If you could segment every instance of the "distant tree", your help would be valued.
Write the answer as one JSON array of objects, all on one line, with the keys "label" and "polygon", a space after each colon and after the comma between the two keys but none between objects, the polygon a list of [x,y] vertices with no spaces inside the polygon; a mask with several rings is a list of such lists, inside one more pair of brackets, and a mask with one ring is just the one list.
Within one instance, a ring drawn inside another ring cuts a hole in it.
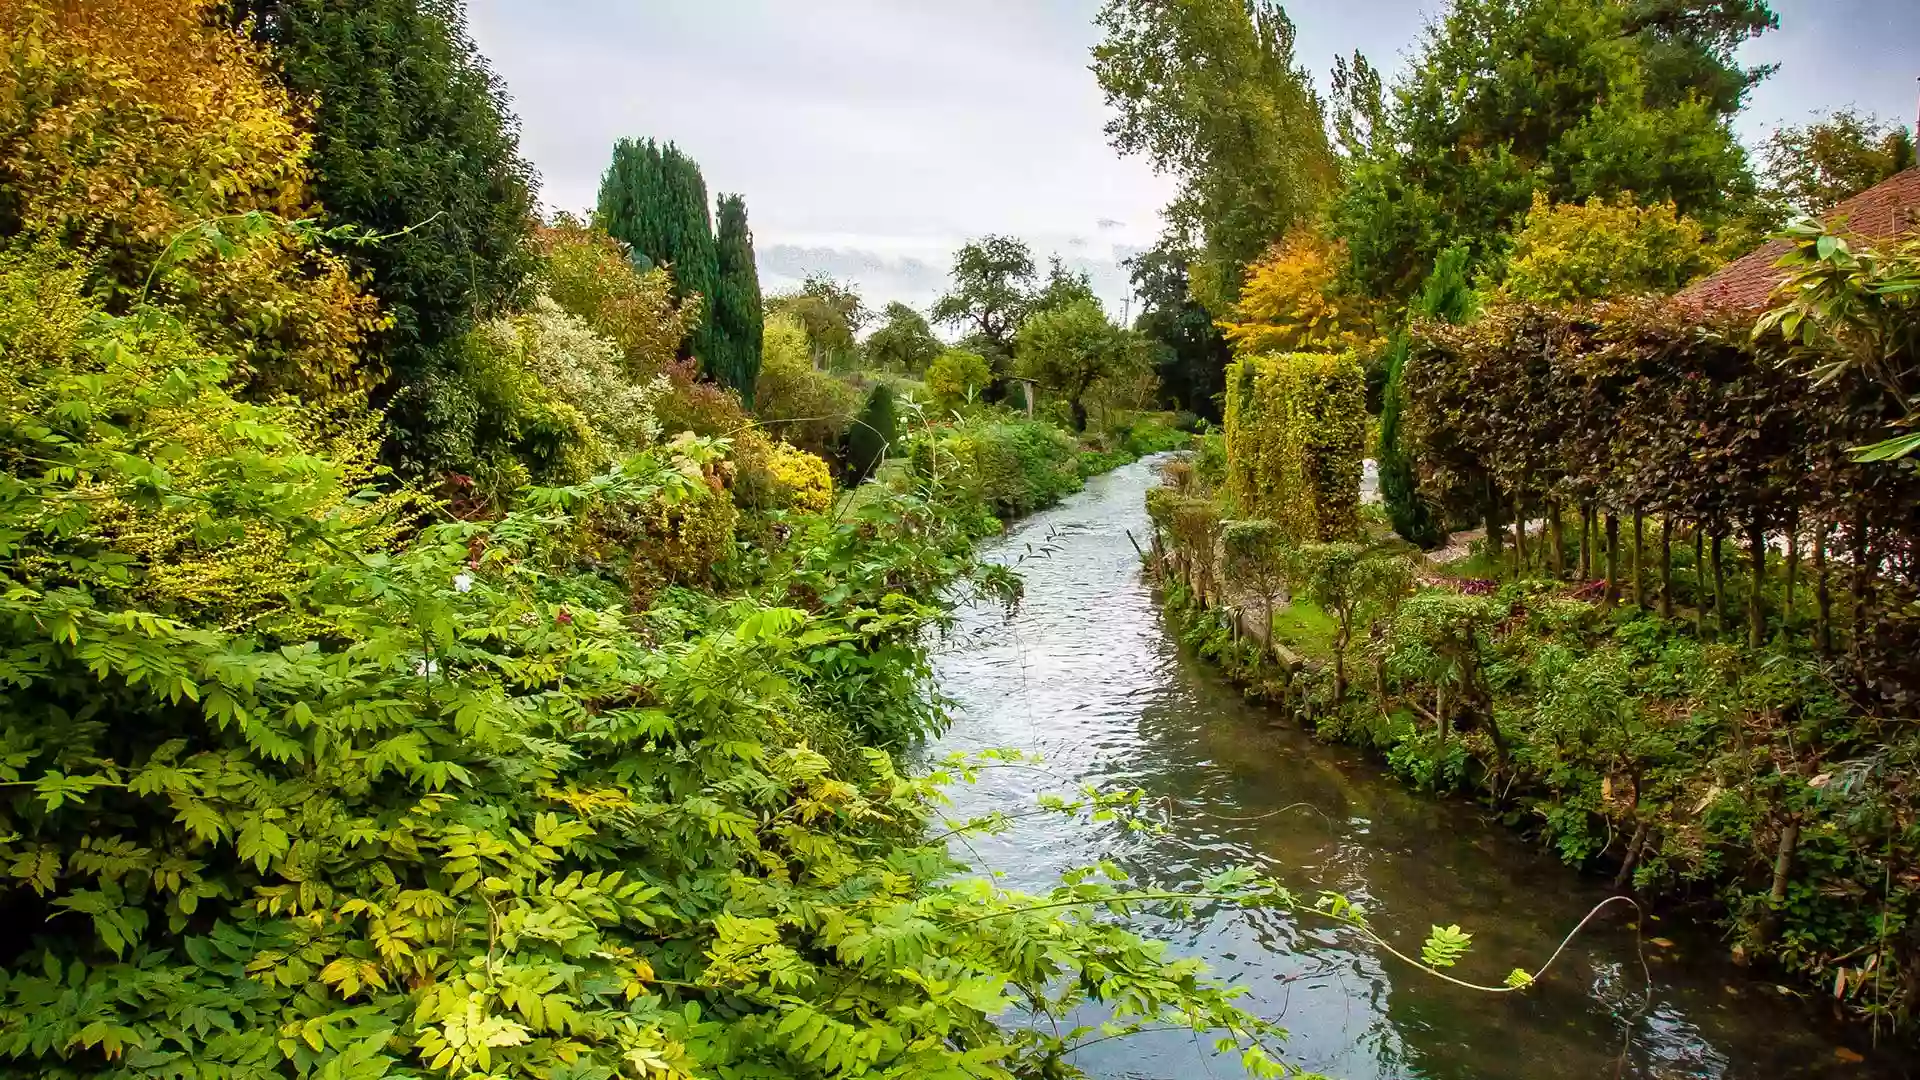
[{"label": "distant tree", "polygon": [[833,457],[853,416],[863,401],[859,391],[847,382],[815,369],[805,329],[791,314],[775,314],[765,319],[763,357],[754,410],[757,419],[770,430],[794,446],[827,459]]},{"label": "distant tree", "polygon": [[1036,275],[1032,253],[1025,243],[1010,237],[989,235],[963,245],[954,257],[949,291],[938,299],[931,312],[935,323],[964,326],[973,334],[991,362],[1011,357],[1014,336],[1029,311]]},{"label": "distant tree", "polygon": [[1094,49],[1093,70],[1115,115],[1106,127],[1110,139],[1121,152],[1145,156],[1157,170],[1177,177],[1182,187],[1165,214],[1178,233],[1196,238],[1207,272],[1198,276],[1199,300],[1212,311],[1222,312],[1233,299],[1241,268],[1294,225],[1306,219],[1336,185],[1338,171],[1310,73],[1294,62],[1295,27],[1279,4],[1266,0],[1108,0],[1095,19],[1104,36]]},{"label": "distant tree", "polygon": [[858,353],[857,334],[872,317],[854,288],[823,273],[813,273],[806,277],[800,290],[776,296],[766,302],[767,312],[790,315],[805,329],[815,366],[822,369],[849,367]]},{"label": "distant tree", "polygon": [[1331,80],[1333,121],[1338,149],[1347,164],[1373,155],[1377,140],[1390,133],[1381,75],[1360,52],[1356,51],[1350,57],[1336,56]]},{"label": "distant tree", "polygon": [[612,236],[627,243],[635,255],[651,265],[665,265],[675,280],[676,295],[683,300],[696,295],[701,298],[701,311],[687,344],[711,377],[715,342],[714,319],[719,271],[717,248],[709,214],[707,189],[698,165],[671,143],[661,146],[654,141],[622,138],[616,143],[600,189],[595,222]]},{"label": "distant tree", "polygon": [[1080,301],[1096,299],[1088,272],[1069,270],[1057,254],[1050,257],[1049,271],[1046,280],[1030,297],[1027,304],[1027,314],[1066,306]]},{"label": "distant tree", "polygon": [[451,0],[229,0],[228,15],[270,48],[280,78],[304,109],[312,132],[311,187],[330,220],[393,236],[373,245],[340,244],[336,250],[364,273],[392,324],[383,337],[383,352],[399,386],[440,363],[475,322],[531,298],[523,287],[537,257],[528,241],[534,224],[536,173],[520,154],[506,90],[468,37],[463,4]]},{"label": "distant tree", "polygon": [[866,339],[865,348],[869,364],[877,369],[913,373],[924,371],[929,363],[941,354],[945,347],[933,334],[926,318],[906,304],[895,301],[888,304],[881,314],[881,325]]},{"label": "distant tree", "polygon": [[1762,194],[1785,210],[1821,217],[1839,202],[1915,165],[1915,144],[1909,129],[1848,108],[1798,127],[1784,127],[1773,132],[1763,146]]},{"label": "distant tree", "polygon": [[1082,299],[1058,308],[1034,312],[1023,325],[1016,336],[1015,351],[1018,373],[1059,394],[1067,402],[1075,431],[1084,431],[1087,425],[1086,393],[1099,381],[1122,376],[1143,355],[1132,334],[1111,323],[1096,300]]},{"label": "distant tree", "polygon": [[744,198],[738,194],[722,195],[718,203],[716,277],[712,308],[711,354],[704,358],[706,371],[714,380],[739,392],[744,404],[751,409],[755,399],[756,380],[762,364],[763,313],[761,292]]},{"label": "distant tree", "polygon": [[1611,201],[1595,198],[1583,204],[1551,205],[1544,194],[1536,193],[1532,207],[1516,236],[1503,287],[1508,296],[1539,303],[1566,303],[1645,293],[1670,294],[1722,261],[1698,222],[1677,213],[1672,202],[1642,207],[1625,194]]},{"label": "distant tree", "polygon": [[1168,238],[1151,249],[1127,261],[1132,284],[1141,306],[1133,328],[1154,346],[1152,363],[1165,397],[1175,405],[1217,422],[1222,418],[1218,397],[1224,390],[1225,369],[1232,353],[1208,312],[1190,295],[1188,271],[1194,253]]},{"label": "distant tree", "polygon": [[[1466,241],[1476,262],[1496,255],[1538,190],[1558,204],[1632,192],[1644,201],[1667,201],[1711,227],[1732,219],[1752,200],[1753,180],[1730,123],[1750,84],[1767,73],[1734,64],[1733,47],[1774,24],[1766,5],[1746,0],[1457,0],[1431,29],[1409,73],[1394,90],[1388,133],[1374,136],[1332,211],[1336,233],[1349,244],[1351,275],[1374,296],[1408,295],[1444,248]],[[1711,84],[1704,97],[1689,79]]]}]

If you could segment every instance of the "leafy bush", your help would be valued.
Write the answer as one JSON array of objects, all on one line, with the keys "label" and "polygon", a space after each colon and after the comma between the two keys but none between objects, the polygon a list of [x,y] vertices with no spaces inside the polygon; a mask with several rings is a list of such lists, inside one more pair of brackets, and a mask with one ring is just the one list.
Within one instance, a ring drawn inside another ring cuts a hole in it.
[{"label": "leafy bush", "polygon": [[657,442],[662,432],[653,407],[669,385],[662,374],[637,382],[627,375],[619,346],[592,330],[585,321],[564,311],[547,296],[539,296],[527,313],[490,321],[477,329],[487,348],[500,355],[513,357],[549,393],[581,410],[597,439],[597,468]]},{"label": "leafy bush", "polygon": [[1544,193],[1535,193],[1532,206],[1517,234],[1502,288],[1514,299],[1543,303],[1565,303],[1646,293],[1670,294],[1724,260],[1706,241],[1702,224],[1678,213],[1672,201],[1642,208],[1626,193],[1611,201],[1592,197],[1583,204],[1552,204]]},{"label": "leafy bush", "polygon": [[950,412],[975,403],[992,382],[992,371],[986,359],[979,354],[962,349],[948,349],[930,362],[926,370],[926,383],[934,404],[942,410]]},{"label": "leafy bush", "polygon": [[859,413],[847,427],[845,437],[845,459],[849,482],[855,485],[870,477],[893,449],[900,436],[900,424],[891,385],[882,381],[874,386]]},{"label": "leafy bush", "polygon": [[627,372],[636,382],[669,372],[675,362],[678,347],[698,317],[698,304],[679,305],[674,298],[673,281],[665,269],[636,270],[625,245],[605,233],[561,214],[552,226],[539,229],[535,237],[544,259],[543,275],[549,296],[564,310],[586,321],[592,329],[616,343],[624,354]]},{"label": "leafy bush", "polygon": [[932,428],[914,438],[911,455],[914,472],[951,497],[977,503],[1002,520],[1010,520],[1052,505],[1082,485],[1077,466],[1078,449],[1074,441],[1056,426],[1034,421],[971,419],[956,424]]},{"label": "leafy bush", "polygon": [[821,457],[832,457],[860,404],[859,392],[846,382],[815,369],[804,327],[790,315],[776,314],[766,320],[755,410],[756,417],[773,433],[801,449]]},{"label": "leafy bush", "polygon": [[1275,519],[1295,542],[1330,541],[1352,536],[1357,527],[1358,492],[1366,426],[1363,374],[1353,354],[1295,354],[1243,357],[1230,368],[1225,415],[1228,488],[1242,512]]}]

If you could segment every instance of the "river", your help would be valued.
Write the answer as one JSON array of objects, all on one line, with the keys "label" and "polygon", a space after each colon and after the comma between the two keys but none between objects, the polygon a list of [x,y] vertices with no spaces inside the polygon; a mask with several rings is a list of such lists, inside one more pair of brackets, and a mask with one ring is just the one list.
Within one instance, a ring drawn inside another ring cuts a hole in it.
[{"label": "river", "polygon": [[[1099,477],[1062,505],[1019,522],[991,551],[1023,575],[1027,597],[1011,619],[995,607],[966,608],[935,658],[939,689],[953,700],[954,725],[931,752],[1012,747],[1044,754],[1048,771],[989,769],[978,784],[954,790],[957,815],[1028,809],[1041,791],[1071,792],[1081,782],[1142,790],[1165,809],[1165,828],[1148,834],[1032,817],[999,836],[973,840],[967,857],[1003,873],[1009,887],[1045,888],[1060,870],[1111,857],[1143,883],[1186,885],[1234,864],[1252,864],[1307,896],[1331,889],[1365,905],[1381,935],[1415,956],[1431,924],[1459,924],[1475,938],[1456,974],[1495,985],[1514,967],[1536,968],[1607,890],[1604,883],[1575,873],[1466,802],[1427,798],[1408,790],[1356,752],[1322,744],[1245,697],[1205,664],[1183,653],[1168,633],[1127,532],[1146,542],[1143,494],[1155,479],[1145,461]],[[1786,1077],[1905,1078],[1914,1072],[1895,1055],[1871,1050],[1863,1031],[1837,1028],[1809,1004],[1730,964],[1711,932],[1651,921],[1638,945],[1625,910],[1585,932],[1538,985],[1521,995],[1491,995],[1453,987],[1392,959],[1350,933],[1275,912],[1218,911],[1201,920],[1144,926],[1249,990],[1248,1007],[1289,1027],[1286,1060],[1345,1080],[1641,1077],[1770,1080]],[[1209,1038],[1160,1031],[1102,1043],[1079,1053],[1075,1063],[1097,1078],[1239,1076],[1237,1057],[1214,1055]]]}]

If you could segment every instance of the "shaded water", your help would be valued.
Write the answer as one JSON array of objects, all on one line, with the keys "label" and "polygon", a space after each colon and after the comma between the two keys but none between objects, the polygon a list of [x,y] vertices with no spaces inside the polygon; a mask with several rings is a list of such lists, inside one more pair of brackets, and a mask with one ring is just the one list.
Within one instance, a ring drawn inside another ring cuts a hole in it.
[{"label": "shaded water", "polygon": [[[997,559],[1019,565],[1028,593],[1011,621],[998,609],[968,609],[935,660],[941,690],[955,700],[955,724],[932,752],[1011,746],[1044,754],[1051,776],[1020,769],[989,770],[978,785],[954,791],[957,815],[1028,809],[1038,791],[1070,791],[1082,781],[1143,790],[1166,809],[1167,828],[1148,835],[1032,817],[1000,836],[973,841],[970,856],[1017,887],[1043,888],[1063,869],[1111,857],[1142,882],[1182,886],[1235,864],[1253,864],[1306,896],[1330,889],[1366,904],[1377,930],[1414,956],[1430,925],[1458,923],[1474,934],[1473,950],[1456,971],[1474,982],[1498,984],[1512,967],[1536,968],[1607,890],[1531,847],[1468,804],[1418,797],[1353,752],[1315,742],[1181,651],[1166,631],[1127,534],[1147,536],[1142,494],[1155,478],[1146,462],[1092,480],[1085,492],[1016,526],[995,550]],[[1638,948],[1624,909],[1579,938],[1542,982],[1524,995],[1489,995],[1453,987],[1406,967],[1349,934],[1275,912],[1219,912],[1191,922],[1150,927],[1250,991],[1249,1007],[1288,1026],[1287,1060],[1346,1079],[1471,1078],[1704,1077],[1747,1080],[1805,1077],[1897,1078],[1914,1075],[1896,1056],[1872,1052],[1862,1032],[1837,1030],[1805,1004],[1727,964],[1714,938],[1653,921]],[[1076,1063],[1098,1078],[1238,1076],[1237,1059],[1213,1055],[1208,1038],[1154,1032],[1082,1050]]]}]

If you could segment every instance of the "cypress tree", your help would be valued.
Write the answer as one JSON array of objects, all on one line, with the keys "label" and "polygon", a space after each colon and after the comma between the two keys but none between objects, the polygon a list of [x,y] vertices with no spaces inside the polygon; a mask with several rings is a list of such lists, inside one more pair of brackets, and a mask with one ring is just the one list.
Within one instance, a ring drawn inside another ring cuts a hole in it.
[{"label": "cypress tree", "polygon": [[705,184],[698,165],[671,143],[662,146],[651,140],[622,139],[617,142],[599,193],[597,220],[604,230],[630,245],[637,261],[668,265],[680,300],[696,295],[702,298],[701,318],[689,336],[690,354],[708,363],[714,351],[714,318],[718,264]]},{"label": "cypress tree", "polygon": [[857,484],[870,477],[884,459],[890,445],[898,437],[898,420],[893,393],[889,384],[882,382],[875,385],[860,413],[848,427],[845,440],[847,476],[850,483]]},{"label": "cypress tree", "polygon": [[763,307],[747,213],[743,195],[722,195],[718,204],[717,239],[717,278],[713,307],[713,352],[706,358],[708,374],[715,380],[737,390],[748,407],[752,407],[755,387],[762,360]]},{"label": "cypress tree", "polygon": [[[1388,359],[1377,461],[1382,498],[1394,530],[1409,542],[1429,549],[1444,540],[1444,529],[1434,508],[1418,491],[1411,448],[1403,444],[1401,420],[1406,401],[1404,369],[1410,348],[1409,332],[1404,328],[1394,339]],[[1473,299],[1466,273],[1470,249],[1457,243],[1442,254],[1410,308],[1410,315],[1457,323],[1464,320],[1472,311]]]}]

